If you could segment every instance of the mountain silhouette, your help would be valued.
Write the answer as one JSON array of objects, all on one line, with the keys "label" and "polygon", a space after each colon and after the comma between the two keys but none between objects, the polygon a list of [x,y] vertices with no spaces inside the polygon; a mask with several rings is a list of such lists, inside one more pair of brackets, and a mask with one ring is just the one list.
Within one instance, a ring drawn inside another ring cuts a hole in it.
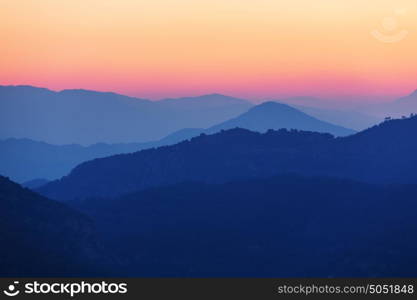
[{"label": "mountain silhouette", "polygon": [[328,109],[333,105],[338,105],[336,101],[327,100],[314,97],[298,96],[300,97],[294,97],[275,99],[277,100],[270,100],[272,101],[280,103],[284,103],[293,106],[303,106],[320,108],[324,108]]},{"label": "mountain silhouette", "polygon": [[175,132],[160,140],[155,146],[169,145],[175,143],[197,136],[202,133],[207,134],[212,134],[224,130],[236,128],[241,128],[248,129],[252,131],[265,132],[270,129],[294,129],[318,132],[330,133],[336,136],[345,136],[355,133],[355,131],[335,125],[319,120],[296,109],[288,105],[275,102],[266,102],[251,108],[246,112],[236,117],[206,129],[190,128],[186,128]]},{"label": "mountain silhouette", "polygon": [[112,199],[89,199],[71,204],[95,220],[102,239],[114,255],[123,257],[125,264],[115,273],[119,276],[160,277],[362,277],[416,276],[417,272],[415,268],[417,245],[415,238],[417,210],[417,186],[380,186],[339,179],[321,177],[313,178],[288,174],[278,177],[229,182],[222,184],[206,184],[190,182],[164,187],[154,188]]},{"label": "mountain silhouette", "polygon": [[43,178],[47,180],[53,180],[61,177],[67,174],[77,165],[85,161],[121,153],[128,153],[137,151],[146,146],[139,143],[125,144],[106,144],[102,143],[89,146],[83,146],[75,144],[67,145],[53,145],[27,139],[7,139],[0,142],[0,174],[6,175],[15,181],[21,183],[39,178]]},{"label": "mountain silhouette", "polygon": [[394,102],[391,108],[394,112],[394,113],[397,112],[398,113],[393,116],[399,116],[398,114],[402,113],[402,114],[406,116],[410,114],[417,114],[417,90],[405,97],[403,97]]},{"label": "mountain silhouette", "polygon": [[236,116],[246,111],[253,105],[244,100],[215,94],[211,95],[183,99],[156,101],[152,101],[110,93],[85,90],[65,90],[57,92],[46,89],[27,86],[0,86],[0,139],[25,138],[55,144],[77,144],[88,145],[100,142],[111,143],[119,143],[142,142],[158,140],[177,130],[188,127],[208,127]]},{"label": "mountain silhouette", "polygon": [[252,108],[247,112],[237,117],[214,126],[210,127],[207,131],[212,133],[222,130],[232,129],[237,127],[259,132],[265,132],[270,129],[279,129],[283,128],[330,133],[337,136],[343,136],[355,133],[355,131],[321,121],[302,112],[288,105],[274,102],[266,102]]},{"label": "mountain silhouette", "polygon": [[[55,92],[47,89],[28,86],[0,86],[0,139],[15,138],[25,138],[55,144],[75,144],[88,145],[101,142],[110,143],[131,143],[157,141],[174,132],[186,128],[207,128],[236,117],[251,108],[252,104],[246,100],[217,94],[152,101],[108,92],[100,92],[78,89]],[[413,92],[408,96],[389,103],[341,106],[343,102],[326,100],[309,97],[295,97],[276,101],[291,105],[312,116],[321,120],[357,130],[361,130],[388,116],[395,117],[407,116],[417,112],[417,93]]]},{"label": "mountain silhouette", "polygon": [[173,105],[175,106],[180,105],[184,105],[186,109],[191,107],[189,106],[197,106],[198,108],[202,108],[201,105],[202,103],[205,107],[204,108],[220,106],[220,107],[224,107],[226,105],[238,105],[243,103],[247,104],[247,100],[232,97],[216,93],[212,93],[214,94],[209,94],[200,96],[190,97],[174,98],[170,98],[164,99],[158,102],[159,104],[168,105]]},{"label": "mountain silhouette", "polygon": [[[53,145],[26,139],[8,139],[0,142],[0,174],[3,174],[20,183],[43,177],[48,180],[54,180],[66,175],[77,165],[85,161],[117,154],[129,153],[144,149],[175,144],[184,140],[197,136],[202,133],[211,134],[226,129],[237,127],[249,129],[255,131],[264,132],[270,129],[290,128],[322,132],[327,132],[337,135],[346,135],[354,133],[354,131],[320,121],[286,105],[270,102],[256,106],[235,118],[211,127],[207,129],[187,128],[177,131],[157,141],[142,143],[135,143],[111,144],[101,143],[88,146],[83,146],[75,144],[65,145]],[[200,100],[193,98],[163,100],[167,102],[173,101],[179,106],[178,102],[189,102],[196,103],[201,100],[208,105],[221,105],[226,101],[240,103],[238,99],[217,95],[202,96]],[[78,91],[64,91],[64,93],[78,93]]]},{"label": "mountain silhouette", "polygon": [[0,242],[2,246],[0,250],[0,275],[4,277],[37,276],[72,276],[82,274],[86,276],[95,274],[97,264],[102,264],[105,260],[100,253],[100,248],[97,244],[92,221],[84,215],[65,205],[48,199],[20,186],[4,177],[0,176]]},{"label": "mountain silhouette", "polygon": [[281,98],[275,98],[268,100],[280,103],[284,103],[294,107],[311,107],[319,109],[334,110],[351,111],[365,103],[373,103],[368,99],[362,99],[354,97],[348,98],[343,96],[343,99],[337,98],[322,98],[307,96],[293,96],[295,97]]},{"label": "mountain silhouette", "polygon": [[188,181],[196,181],[210,183],[220,183],[238,179],[263,177],[291,172],[307,175],[321,175],[343,177],[369,182],[392,183],[417,183],[417,174],[414,167],[417,163],[417,141],[414,137],[417,127],[417,116],[409,119],[388,121],[354,135],[336,138],[329,134],[280,129],[276,131],[270,130],[263,134],[243,129],[232,129],[212,135],[203,135],[174,145],[140,151],[135,153],[118,155],[94,160],[80,164],[67,176],[43,186],[40,191],[47,196],[54,199],[65,200],[94,197],[113,197],[143,189]]},{"label": "mountain silhouette", "polygon": [[416,103],[417,101],[417,90],[416,90],[409,95],[405,97],[401,98],[396,101],[398,103],[409,103],[415,105],[417,105]]}]

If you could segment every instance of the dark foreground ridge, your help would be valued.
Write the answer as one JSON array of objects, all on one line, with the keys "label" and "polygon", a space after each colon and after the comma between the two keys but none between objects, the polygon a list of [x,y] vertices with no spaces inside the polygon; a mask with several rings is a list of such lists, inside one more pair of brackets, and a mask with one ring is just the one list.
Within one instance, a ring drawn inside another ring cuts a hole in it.
[{"label": "dark foreground ridge", "polygon": [[155,188],[113,199],[92,199],[71,203],[95,220],[104,244],[113,255],[124,260],[115,271],[115,275],[123,276],[190,277],[373,277],[417,276],[416,259],[417,243],[415,237],[417,230],[417,185],[407,186],[379,186],[332,178],[314,178],[287,175],[277,177],[217,184],[185,183],[167,187]]},{"label": "dark foreground ridge", "polygon": [[87,276],[98,275],[100,268],[104,273],[104,267],[107,263],[98,247],[93,223],[88,217],[65,205],[48,199],[20,186],[4,177],[0,176],[0,264],[1,276],[15,277],[24,276]]}]

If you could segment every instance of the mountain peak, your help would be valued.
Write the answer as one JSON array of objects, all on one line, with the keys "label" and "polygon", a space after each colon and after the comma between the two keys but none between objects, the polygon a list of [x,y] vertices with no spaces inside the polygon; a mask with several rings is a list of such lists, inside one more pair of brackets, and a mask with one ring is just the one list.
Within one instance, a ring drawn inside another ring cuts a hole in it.
[{"label": "mountain peak", "polygon": [[211,93],[209,94],[199,96],[202,97],[222,97],[229,98],[229,96],[218,93]]},{"label": "mountain peak", "polygon": [[228,101],[232,100],[233,101],[237,100],[242,101],[247,101],[242,99],[241,99],[226,95],[218,93],[210,93],[212,94],[208,94],[192,97],[188,97],[185,99],[207,100],[214,100],[212,99],[219,100],[224,100]]},{"label": "mountain peak", "polygon": [[253,111],[255,110],[262,111],[277,110],[284,111],[282,110],[290,111],[294,111],[294,112],[298,111],[289,105],[273,101],[266,101],[268,102],[264,102],[254,107],[249,111]]},{"label": "mountain peak", "polygon": [[261,116],[264,118],[270,118],[274,119],[279,118],[300,118],[304,117],[313,119],[314,118],[297,109],[290,105],[273,101],[267,101],[269,102],[264,102],[260,104],[249,109],[247,113],[249,115],[256,115]]},{"label": "mountain peak", "polygon": [[268,101],[251,108],[245,113],[235,118],[214,126],[208,129],[207,132],[212,133],[216,132],[224,128],[224,130],[238,127],[248,129],[259,132],[265,132],[270,129],[275,129],[275,130],[283,128],[330,133],[334,135],[341,136],[352,134],[355,132],[354,131],[319,120],[304,113],[294,108],[289,105],[276,102]]},{"label": "mountain peak", "polygon": [[414,104],[414,103],[417,97],[417,89],[410,94],[402,97],[395,101],[398,103],[415,105]]}]

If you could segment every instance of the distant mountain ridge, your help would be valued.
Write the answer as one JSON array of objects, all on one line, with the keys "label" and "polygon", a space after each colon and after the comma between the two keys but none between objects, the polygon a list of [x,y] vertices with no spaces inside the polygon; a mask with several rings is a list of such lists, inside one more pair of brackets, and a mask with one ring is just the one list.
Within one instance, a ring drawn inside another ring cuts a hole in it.
[{"label": "distant mountain ridge", "polygon": [[[239,127],[261,132],[265,132],[269,129],[291,128],[322,132],[327,132],[337,135],[344,135],[353,134],[354,131],[318,120],[286,105],[275,103],[265,103],[254,107],[235,118],[211,127],[205,130],[199,129],[182,129],[159,140],[145,143],[129,143],[109,144],[101,143],[88,146],[74,145],[55,145],[24,139],[8,139],[0,142],[0,174],[4,174],[19,182],[23,182],[39,178],[51,180],[57,179],[67,174],[77,165],[85,161],[118,154],[135,152],[144,149],[174,144],[198,135],[202,133],[211,134],[223,130]],[[187,99],[171,100],[174,101],[187,102]],[[241,101],[236,99],[230,101]]]},{"label": "distant mountain ridge", "polygon": [[385,103],[370,105],[361,108],[362,110],[367,112],[368,114],[372,114],[379,117],[390,117],[394,118],[407,117],[411,114],[417,114],[417,90],[412,92],[408,95],[400,98],[394,101]]},{"label": "distant mountain ridge", "polygon": [[308,114],[325,121],[360,131],[372,126],[380,122],[386,117],[399,118],[403,116],[408,116],[413,113],[417,114],[417,90],[416,90],[405,96],[388,101],[379,102],[371,99],[363,101],[353,100],[355,101],[332,101],[328,99],[323,99],[311,97],[294,97],[273,99],[272,101],[288,104],[299,109]]},{"label": "distant mountain ridge", "polygon": [[99,92],[79,89],[56,92],[47,89],[28,86],[0,86],[0,139],[11,138],[26,138],[43,141],[53,144],[70,144],[74,143],[87,145],[99,142],[118,143],[143,142],[157,140],[177,130],[188,127],[207,127],[234,117],[247,110],[252,104],[244,100],[215,94],[198,97],[190,97],[185,100],[155,101],[125,96],[109,92]]},{"label": "distant mountain ridge", "polygon": [[149,189],[112,199],[97,198],[70,202],[75,207],[95,220],[101,236],[111,250],[121,256],[127,261],[120,272],[121,276],[190,277],[358,277],[415,276],[417,272],[415,267],[417,246],[415,237],[417,230],[417,185],[407,186],[381,186],[334,178],[320,177],[303,177],[290,174],[275,177],[228,182],[221,184],[209,184],[190,182]]},{"label": "distant mountain ridge", "polygon": [[416,101],[417,103],[417,88],[416,90],[407,96],[401,98],[397,100],[397,102],[401,102]]},{"label": "distant mountain ridge", "polygon": [[345,177],[368,182],[391,183],[417,183],[417,174],[414,169],[417,164],[417,141],[414,137],[417,130],[417,116],[409,119],[388,121],[360,133],[342,138],[335,138],[329,134],[283,130],[275,131],[271,130],[263,134],[257,133],[242,129],[234,129],[211,135],[203,135],[175,145],[93,160],[79,165],[67,176],[58,181],[50,182],[39,191],[52,199],[67,200],[94,197],[113,197],[147,188],[172,184],[187,181],[196,181],[210,183],[220,183],[238,179],[265,177],[291,172],[306,175]]},{"label": "distant mountain ridge", "polygon": [[209,94],[200,96],[192,97],[170,98],[163,99],[159,101],[158,102],[158,103],[163,104],[168,104],[172,105],[180,103],[183,104],[194,104],[192,103],[199,104],[194,101],[208,101],[208,105],[214,106],[219,105],[223,106],[225,102],[225,100],[230,104],[237,104],[246,103],[249,101],[242,99],[216,93],[211,93],[213,94]]},{"label": "distant mountain ridge", "polygon": [[320,120],[335,124],[358,131],[362,131],[380,123],[384,120],[384,117],[377,117],[361,111],[349,110],[331,109],[319,108],[308,106],[295,106],[295,108],[303,112]]},{"label": "distant mountain ridge", "polygon": [[[0,86],[0,139],[13,138],[25,138],[42,141],[52,144],[76,144],[88,145],[100,142],[111,143],[125,143],[155,141],[184,128],[207,128],[235,117],[247,111],[253,104],[244,99],[217,94],[211,94],[193,97],[171,98],[156,101],[126,96],[111,92],[100,92],[81,89],[70,89],[56,92],[43,88],[28,86]],[[408,116],[412,113],[417,113],[417,91],[394,102],[374,104],[357,102],[348,105],[344,102],[327,100],[310,97],[296,97],[272,100],[298,107],[304,112],[321,120],[357,130],[362,130],[389,116],[394,117]]]},{"label": "distant mountain ridge", "polygon": [[216,133],[222,130],[226,130],[236,128],[241,128],[263,133],[271,129],[276,130],[283,128],[328,133],[338,136],[345,136],[356,133],[354,130],[349,129],[319,120],[288,105],[275,102],[265,102],[251,108],[246,112],[236,117],[206,129],[190,128],[186,128],[173,133],[169,135],[160,141],[161,145],[173,141],[179,142],[202,134],[211,134]]}]

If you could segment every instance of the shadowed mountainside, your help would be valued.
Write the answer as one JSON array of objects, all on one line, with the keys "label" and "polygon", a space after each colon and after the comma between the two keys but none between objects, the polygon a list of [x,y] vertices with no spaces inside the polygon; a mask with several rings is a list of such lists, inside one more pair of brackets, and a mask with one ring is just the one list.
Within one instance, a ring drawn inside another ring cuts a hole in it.
[{"label": "shadowed mountainside", "polygon": [[242,129],[236,129],[225,131],[212,135],[203,135],[175,145],[93,160],[79,165],[68,175],[59,180],[51,182],[41,188],[40,192],[53,199],[66,200],[93,197],[113,197],[151,187],[155,187],[189,181],[196,181],[208,183],[220,183],[238,179],[265,177],[291,172],[307,175],[321,175],[343,177],[370,182],[403,183],[417,183],[417,174],[414,169],[417,164],[417,141],[414,137],[417,129],[417,116],[409,119],[388,121],[357,134],[341,138],[335,138],[328,134],[282,130],[275,131],[271,130],[264,134],[257,133]]},{"label": "shadowed mountainside", "polygon": [[326,178],[307,178],[287,174],[281,177],[217,184],[185,183],[172,186],[155,188],[113,199],[91,199],[71,203],[96,221],[106,247],[116,255],[124,258],[124,265],[114,272],[119,276],[200,277],[351,277],[415,276],[417,272],[415,268],[417,245],[415,238],[417,231],[417,186],[377,186],[345,180]]},{"label": "shadowed mountainside", "polygon": [[100,251],[96,241],[95,231],[92,221],[87,217],[63,204],[48,199],[20,186],[4,177],[0,176],[0,242],[1,246],[0,251],[0,275],[4,277],[35,276],[71,276],[83,274],[85,276],[97,275],[101,268],[97,266],[102,263],[103,271],[105,260]]},{"label": "shadowed mountainside", "polygon": [[288,105],[275,102],[266,102],[251,108],[246,112],[232,119],[213,126],[207,129],[187,128],[177,131],[160,140],[158,146],[173,144],[174,141],[179,142],[203,134],[211,134],[219,132],[221,130],[226,130],[236,128],[241,128],[263,133],[271,129],[277,130],[282,128],[289,129],[293,129],[317,132],[328,133],[338,136],[345,136],[356,133],[354,130],[349,129],[319,120],[298,110]]},{"label": "shadowed mountainside", "polygon": [[0,174],[6,175],[15,181],[20,183],[39,178],[43,178],[49,180],[53,180],[61,177],[68,173],[77,165],[85,161],[117,154],[134,152],[142,149],[143,145],[139,143],[125,144],[106,144],[102,143],[89,146],[83,146],[75,144],[69,145],[53,145],[42,142],[39,142],[27,139],[7,139],[0,142]]},{"label": "shadowed mountainside", "polygon": [[[28,86],[0,86],[0,139],[15,138],[26,138],[54,144],[92,144],[100,142],[115,143],[144,142],[158,140],[175,131],[185,128],[207,128],[235,117],[245,112],[254,105],[245,100],[217,94],[153,101],[121,95],[109,92],[100,92],[78,89],[55,92],[47,89]],[[343,108],[343,102],[319,99],[310,97],[294,97],[277,101],[299,107],[303,111],[321,120],[357,130],[361,130],[388,116],[396,117],[407,116],[411,113],[417,113],[417,91],[394,102],[374,104],[351,104]]]},{"label": "shadowed mountainside", "polygon": [[283,128],[328,133],[338,136],[345,136],[355,133],[355,131],[338,126],[319,120],[304,113],[288,105],[274,102],[266,102],[252,108],[247,112],[237,117],[217,125],[213,126],[208,129],[208,133],[214,133],[223,130],[231,129],[237,127],[259,132],[265,132],[270,129],[275,129],[275,130]]},{"label": "shadowed mountainside", "polygon": [[[237,127],[249,129],[255,131],[264,132],[270,129],[291,128],[322,132],[327,132],[337,135],[346,135],[354,133],[353,131],[315,119],[286,105],[275,103],[265,103],[253,108],[236,118],[214,126],[206,130],[196,129],[182,129],[158,141],[143,143],[111,144],[100,143],[89,146],[71,145],[53,145],[42,142],[38,142],[26,139],[8,139],[0,142],[0,173],[8,176],[19,183],[39,178],[51,180],[57,179],[67,174],[77,165],[85,161],[117,154],[129,153],[149,148],[175,144],[203,133],[211,134],[221,130]],[[169,105],[176,105],[180,102],[190,101],[195,104],[192,100],[182,99],[165,100],[165,102],[174,102]],[[240,100],[228,99],[233,105]],[[209,101],[213,105],[218,105],[217,101]],[[218,98],[218,102],[223,102]]]}]

